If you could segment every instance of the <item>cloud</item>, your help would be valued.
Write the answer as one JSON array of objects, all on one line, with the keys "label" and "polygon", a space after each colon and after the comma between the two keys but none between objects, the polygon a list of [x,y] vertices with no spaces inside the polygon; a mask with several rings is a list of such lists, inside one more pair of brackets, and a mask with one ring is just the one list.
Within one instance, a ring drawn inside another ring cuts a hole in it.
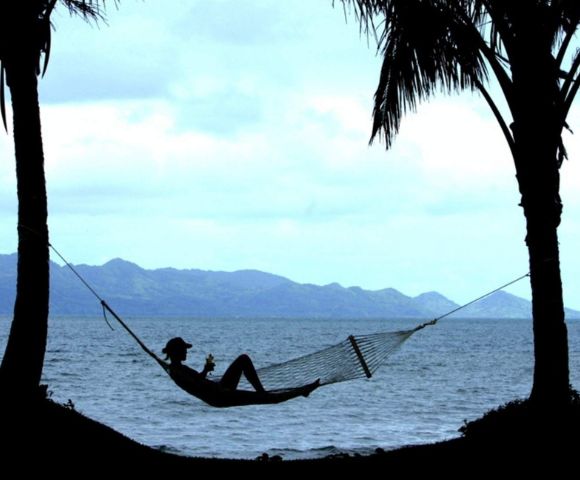
[{"label": "cloud", "polygon": [[[52,239],[73,263],[102,263],[119,255],[147,267],[169,266],[227,270],[257,268],[309,283],[338,283],[374,288],[395,287],[410,295],[436,289],[461,302],[526,270],[525,226],[511,158],[500,131],[481,98],[475,96],[437,97],[403,119],[400,134],[389,152],[379,142],[369,147],[373,93],[381,64],[351,18],[346,24],[342,10],[326,2],[296,2],[290,6],[268,1],[236,2],[232,0],[179,2],[126,2],[109,11],[108,26],[93,27],[61,14],[57,19],[51,63],[47,77],[41,81],[42,109]],[[576,287],[578,261],[573,249],[580,231],[577,181],[580,144],[575,135],[566,135],[571,160],[562,167],[562,187],[565,209],[561,231],[562,266],[570,298]],[[15,184],[11,136],[0,140],[0,219],[0,249],[7,253],[15,251]],[[577,109],[571,112],[571,127],[580,122]]]},{"label": "cloud", "polygon": [[86,22],[76,16],[71,17],[65,10],[57,12],[52,18],[54,27],[50,63],[40,87],[43,103],[88,102],[96,100],[148,98],[161,96],[165,93],[179,66],[179,57],[175,52],[180,50],[180,40],[173,28],[187,8],[181,2],[173,2],[171,10],[154,0],[145,5],[141,2],[124,2],[118,9],[107,8],[107,22]]},{"label": "cloud", "polygon": [[235,0],[215,0],[211,2],[201,1],[193,2],[189,10],[178,23],[177,27],[183,35],[191,35],[198,39],[204,39],[207,43],[237,47],[242,46],[249,46],[253,48],[259,48],[272,42],[278,43],[297,33],[294,29],[289,28],[287,16],[278,8],[269,1],[263,1],[247,2],[242,4]]},{"label": "cloud", "polygon": [[444,173],[446,167],[429,164],[423,157],[403,160],[389,157],[380,146],[369,148],[365,143],[366,133],[357,118],[364,117],[364,108],[353,98],[328,98],[297,96],[290,98],[283,111],[272,109],[265,112],[263,121],[256,127],[229,137],[197,129],[187,130],[176,127],[180,111],[167,102],[133,102],[54,106],[45,108],[47,166],[53,214],[91,212],[97,215],[122,214],[222,220],[236,222],[271,222],[277,219],[289,219],[299,222],[327,221],[342,218],[354,224],[371,224],[387,215],[407,215],[413,212],[443,215],[487,209],[478,202],[489,194],[489,185],[479,181],[469,185],[469,191],[433,181],[432,170]]},{"label": "cloud", "polygon": [[262,118],[262,107],[260,99],[254,96],[247,95],[234,89],[228,89],[222,92],[209,95],[196,97],[183,101],[179,101],[175,118],[176,126],[184,131],[192,130],[228,136],[240,130],[253,127],[259,123]]},{"label": "cloud", "polygon": [[[360,38],[356,25],[346,23],[341,9],[323,3],[298,2],[287,9],[268,1],[239,2],[232,0],[173,2],[170,9],[162,0],[151,0],[147,2],[125,2],[117,8],[107,8],[107,23],[92,24],[58,9],[53,18],[53,42],[49,70],[41,84],[42,98],[45,103],[78,102],[113,99],[159,98],[196,88],[202,78],[209,80],[205,85],[227,85],[230,92],[270,94],[278,89],[295,88],[308,84],[332,90],[338,85],[353,84],[352,77],[363,78],[368,70],[368,59],[374,56],[372,51],[360,58]],[[332,73],[335,68],[344,64],[346,56],[350,58],[348,73],[336,76]],[[306,22],[305,18],[318,16],[317,22]],[[374,78],[368,75],[369,82],[374,83]]]}]

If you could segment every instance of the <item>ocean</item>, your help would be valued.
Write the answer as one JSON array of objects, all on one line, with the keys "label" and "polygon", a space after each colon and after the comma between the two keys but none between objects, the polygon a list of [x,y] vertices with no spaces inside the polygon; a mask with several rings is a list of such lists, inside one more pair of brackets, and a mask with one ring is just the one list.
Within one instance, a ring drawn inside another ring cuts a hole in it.
[{"label": "ocean", "polygon": [[[112,331],[102,317],[88,318],[50,318],[43,384],[48,384],[52,397],[144,444],[182,455],[227,458],[254,458],[264,453],[281,456],[285,459],[311,458],[338,453],[370,453],[379,448],[387,450],[405,445],[427,443],[455,437],[462,425],[509,401],[528,396],[532,384],[533,352],[530,320],[466,319],[447,318],[414,334],[370,380],[356,380],[321,387],[308,398],[299,398],[277,405],[217,409],[210,407],[176,387],[165,373],[112,318]],[[258,367],[300,356],[339,342],[351,334],[363,334],[411,328],[422,322],[410,320],[233,319],[157,318],[125,318],[133,331],[158,355],[169,338],[179,336],[194,344],[186,363],[200,370],[208,353],[215,355],[217,375],[240,353],[248,353]],[[571,383],[580,390],[580,321],[568,321]],[[0,347],[3,353],[11,318],[1,317],[0,322]]]}]

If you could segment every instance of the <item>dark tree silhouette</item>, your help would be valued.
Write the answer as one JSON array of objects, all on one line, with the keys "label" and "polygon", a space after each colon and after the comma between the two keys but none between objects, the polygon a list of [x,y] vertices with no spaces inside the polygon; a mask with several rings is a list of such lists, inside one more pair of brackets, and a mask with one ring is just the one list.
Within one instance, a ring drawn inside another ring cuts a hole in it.
[{"label": "dark tree silhouette", "polygon": [[38,76],[46,70],[50,51],[51,29],[50,17],[58,3],[67,9],[72,14],[77,14],[86,19],[101,19],[105,1],[83,0],[10,0],[2,3],[0,10],[0,32],[1,110],[5,129],[6,123],[4,96],[4,83],[8,86],[11,98],[16,165],[18,208],[18,247],[17,288],[13,319],[4,357],[0,369],[0,384],[13,398],[31,398],[37,394],[43,366],[47,334],[49,291],[49,265],[46,187],[38,94]]},{"label": "dark tree silhouette", "polygon": [[[559,192],[559,169],[566,154],[561,137],[571,105],[580,85],[580,52],[570,52],[580,19],[580,1],[574,0],[341,0],[345,7],[352,6],[364,32],[375,34],[384,60],[375,97],[371,142],[377,137],[383,137],[388,149],[397,133],[404,113],[440,90],[448,93],[466,90],[479,91],[488,103],[504,134],[514,159],[524,215],[526,219],[532,296],[535,365],[531,400],[542,404],[567,402],[570,394],[567,331],[564,316],[557,230],[561,220],[562,204]],[[502,111],[488,86],[489,77],[494,77],[507,106],[507,112]]]}]

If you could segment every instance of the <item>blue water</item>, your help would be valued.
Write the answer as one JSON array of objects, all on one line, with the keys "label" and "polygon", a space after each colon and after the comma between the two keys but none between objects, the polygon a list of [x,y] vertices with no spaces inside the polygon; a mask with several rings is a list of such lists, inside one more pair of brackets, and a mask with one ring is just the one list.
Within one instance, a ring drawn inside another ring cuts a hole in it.
[{"label": "blue water", "polygon": [[[378,447],[389,449],[408,444],[426,443],[454,437],[464,421],[478,418],[488,410],[511,400],[528,396],[531,386],[533,360],[530,320],[471,320],[447,319],[414,334],[371,380],[357,380],[319,388],[308,399],[300,398],[279,405],[218,409],[211,408],[177,388],[158,365],[142,352],[133,340],[119,327],[112,332],[101,318],[51,318],[44,377],[54,400],[65,403],[71,400],[78,411],[107,425],[144,444],[191,456],[254,458],[263,453],[278,454],[287,459],[313,457],[340,452],[370,453]],[[410,320],[254,320],[146,319],[125,319],[149,347],[159,353],[166,340],[174,336],[181,336],[195,344],[187,363],[200,368],[207,353],[214,353],[217,375],[240,353],[248,352],[258,366],[292,358],[341,341],[348,335],[394,330],[415,326],[418,322]],[[577,390],[580,386],[580,321],[568,321],[571,381]],[[0,317],[0,346],[3,352],[10,319]]]}]

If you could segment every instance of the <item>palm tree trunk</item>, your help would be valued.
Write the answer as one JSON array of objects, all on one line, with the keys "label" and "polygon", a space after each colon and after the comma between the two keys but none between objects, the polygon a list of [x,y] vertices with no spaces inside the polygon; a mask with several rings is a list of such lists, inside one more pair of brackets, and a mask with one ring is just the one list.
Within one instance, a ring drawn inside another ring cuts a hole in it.
[{"label": "palm tree trunk", "polygon": [[[540,405],[562,405],[569,401],[570,395],[567,329],[565,324],[557,229],[561,220],[562,204],[559,192],[560,186],[558,152],[561,136],[561,114],[559,101],[558,70],[551,52],[550,38],[540,34],[527,19],[522,19],[516,38],[519,50],[511,64],[514,86],[514,119],[513,130],[515,145],[514,159],[527,227],[526,243],[529,251],[535,360],[531,400]],[[529,55],[530,50],[536,54]]]},{"label": "palm tree trunk", "polygon": [[544,227],[542,232],[538,232],[534,225],[535,221],[528,218],[528,244],[530,263],[532,298],[535,361],[533,385],[530,399],[541,404],[565,404],[569,398],[569,370],[567,328],[565,323],[562,296],[562,286],[559,262],[558,238],[556,228],[549,226]]},{"label": "palm tree trunk", "polygon": [[12,396],[29,398],[38,393],[46,347],[49,294],[49,261],[47,215],[47,201],[36,70],[34,54],[27,56],[20,51],[11,61],[5,61],[7,83],[10,89],[12,105],[16,164],[18,207],[18,250],[17,289],[13,320],[5,353],[0,369],[0,379],[4,388],[8,387]]},{"label": "palm tree trunk", "polygon": [[[559,193],[559,167],[556,157],[556,141],[552,142],[548,139],[558,137],[541,130],[541,121],[519,122],[520,128],[514,130],[515,137],[519,153],[516,163],[517,174],[527,226],[526,242],[529,252],[533,322],[535,364],[531,400],[539,404],[562,404],[568,400],[570,392],[567,329],[565,324],[557,229],[560,223],[562,208]],[[530,118],[545,118],[536,112]]]}]

